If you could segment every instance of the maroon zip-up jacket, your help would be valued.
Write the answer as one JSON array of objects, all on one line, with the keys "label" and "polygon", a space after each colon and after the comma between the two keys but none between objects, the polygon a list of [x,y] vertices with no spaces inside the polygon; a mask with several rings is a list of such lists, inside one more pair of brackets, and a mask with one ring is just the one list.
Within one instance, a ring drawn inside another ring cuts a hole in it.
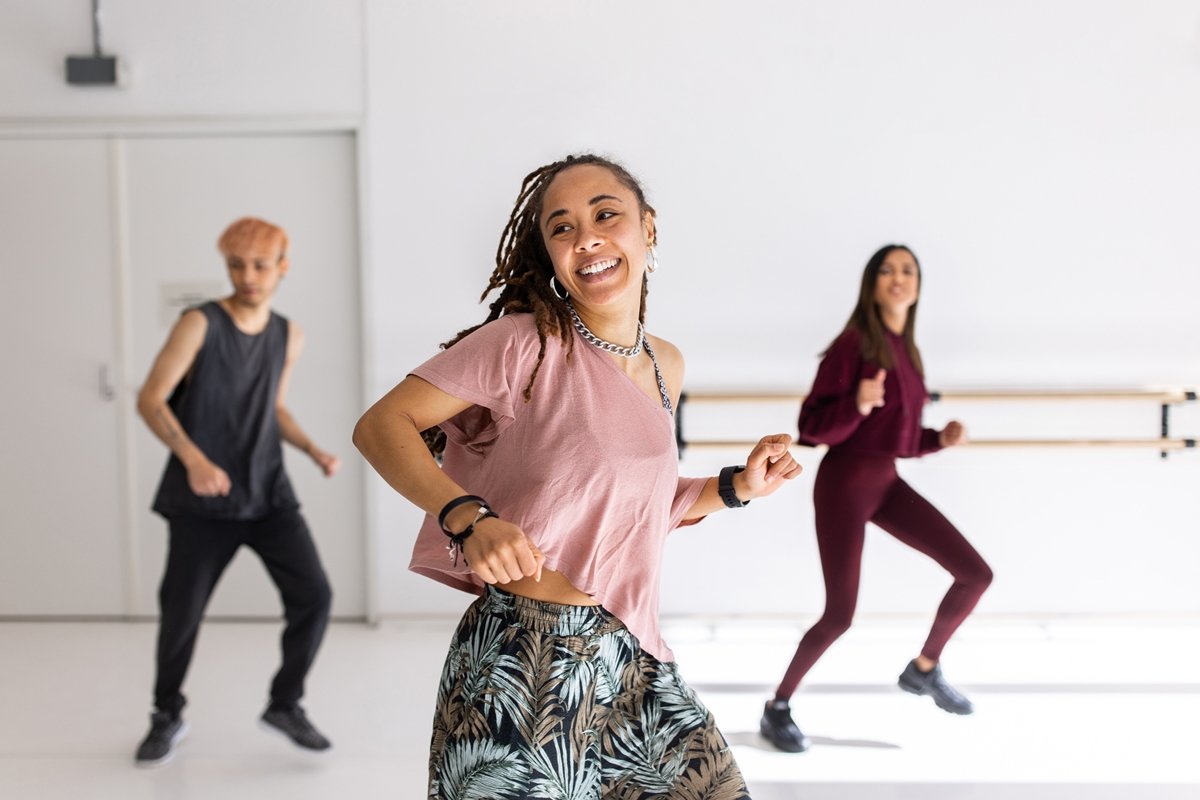
[{"label": "maroon zip-up jacket", "polygon": [[799,443],[810,445],[825,444],[840,453],[898,457],[916,457],[940,450],[938,430],[921,427],[922,412],[929,396],[923,381],[908,355],[902,336],[886,331],[886,338],[894,356],[895,366],[887,371],[884,386],[884,405],[863,417],[858,410],[856,400],[859,381],[875,377],[881,366],[863,358],[860,352],[860,333],[849,328],[836,339],[820,363],[812,388],[802,405],[799,417]]}]

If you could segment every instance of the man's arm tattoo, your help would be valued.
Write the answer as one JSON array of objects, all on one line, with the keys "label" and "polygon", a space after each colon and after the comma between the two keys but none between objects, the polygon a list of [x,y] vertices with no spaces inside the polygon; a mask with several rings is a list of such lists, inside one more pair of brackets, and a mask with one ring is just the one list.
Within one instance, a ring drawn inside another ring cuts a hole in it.
[{"label": "man's arm tattoo", "polygon": [[179,437],[179,431],[168,416],[161,407],[156,410],[156,416],[164,433],[165,438],[175,442]]}]

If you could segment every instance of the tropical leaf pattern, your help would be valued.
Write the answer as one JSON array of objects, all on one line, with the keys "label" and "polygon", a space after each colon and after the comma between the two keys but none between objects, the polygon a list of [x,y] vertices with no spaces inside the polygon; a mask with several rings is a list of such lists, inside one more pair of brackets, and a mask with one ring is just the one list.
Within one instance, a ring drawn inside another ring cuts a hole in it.
[{"label": "tropical leaf pattern", "polygon": [[676,666],[650,657],[619,621],[601,607],[559,606],[518,597],[491,588],[467,610],[452,640],[439,688],[430,756],[429,797],[450,800],[748,800],[745,784],[727,743],[710,714],[679,675]]}]

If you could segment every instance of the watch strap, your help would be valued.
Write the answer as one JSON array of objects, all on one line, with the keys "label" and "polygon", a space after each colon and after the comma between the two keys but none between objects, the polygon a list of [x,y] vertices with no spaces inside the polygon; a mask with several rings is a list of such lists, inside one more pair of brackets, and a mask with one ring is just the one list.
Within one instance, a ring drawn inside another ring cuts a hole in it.
[{"label": "watch strap", "polygon": [[748,505],[750,501],[743,502],[737,497],[732,480],[734,475],[745,470],[744,465],[722,467],[718,477],[718,492],[725,506],[729,508],[741,508]]}]

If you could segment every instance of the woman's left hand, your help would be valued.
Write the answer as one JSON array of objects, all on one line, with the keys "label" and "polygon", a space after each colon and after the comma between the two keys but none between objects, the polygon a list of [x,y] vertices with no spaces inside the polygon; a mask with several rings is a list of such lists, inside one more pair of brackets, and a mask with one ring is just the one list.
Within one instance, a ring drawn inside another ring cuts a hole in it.
[{"label": "woman's left hand", "polygon": [[762,437],[747,458],[745,470],[733,476],[733,485],[738,498],[745,502],[772,494],[786,481],[798,477],[803,469],[788,450],[793,438],[785,433]]},{"label": "woman's left hand", "polygon": [[966,442],[966,431],[962,423],[956,420],[951,420],[939,433],[939,444],[944,448],[956,446]]}]

